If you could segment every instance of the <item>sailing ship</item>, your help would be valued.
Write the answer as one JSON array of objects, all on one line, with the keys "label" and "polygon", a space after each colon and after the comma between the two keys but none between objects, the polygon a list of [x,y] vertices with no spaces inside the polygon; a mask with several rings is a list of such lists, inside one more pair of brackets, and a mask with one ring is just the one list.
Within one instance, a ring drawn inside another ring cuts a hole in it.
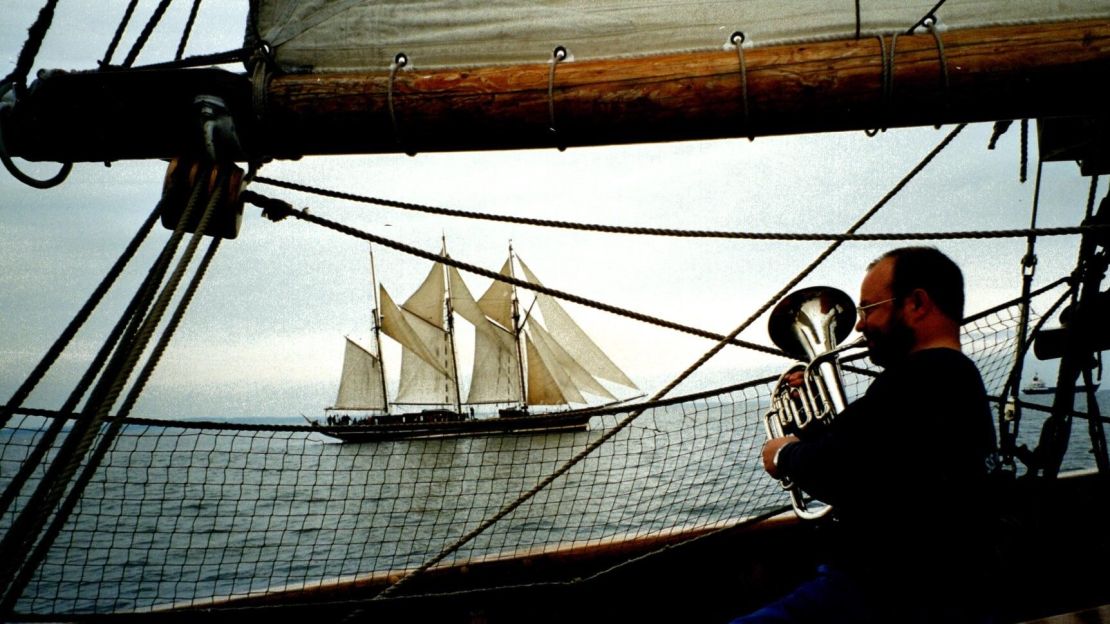
[{"label": "sailing ship", "polygon": [[[1048,386],[1039,376],[1036,372],[1032,379],[1022,389],[1023,394],[1038,395],[1046,395],[1053,394],[1057,391],[1055,386]],[[1084,383],[1077,383],[1075,387],[1075,392],[1086,392],[1089,390],[1097,390],[1100,384],[1096,382],[1089,386]]]},{"label": "sailing ship", "polygon": [[[636,391],[637,387],[588,336],[553,297],[538,293],[522,314],[516,289],[510,283],[495,281],[475,300],[457,268],[435,262],[419,288],[404,303],[397,305],[384,286],[376,284],[372,352],[347,337],[338,395],[323,423],[309,421],[327,435],[349,442],[520,432],[539,433],[585,430],[597,409],[582,408],[543,412],[530,411],[535,406],[564,406],[588,403],[588,394],[608,401],[609,405],[620,402],[601,382],[605,380]],[[474,332],[473,366],[466,400],[462,400],[456,345],[456,316],[470,323]],[[400,382],[394,400],[388,401],[380,335],[384,333],[401,345]],[[542,284],[511,248],[499,273],[514,279],[514,260],[530,283]],[[390,407],[418,405],[434,406],[419,411],[390,413]],[[475,410],[491,405],[498,406],[496,414],[477,416]],[[542,312],[545,324],[537,319]]]},{"label": "sailing ship", "polygon": [[[381,244],[403,247],[251,191],[267,184],[259,165],[303,156],[578,147],[719,139],[737,141],[804,133],[867,132],[982,122],[996,123],[996,137],[1017,120],[1036,120],[1039,161],[1076,161],[1084,177],[1108,173],[1104,85],[1110,70],[1110,1],[919,0],[845,3],[748,0],[673,4],[630,0],[435,4],[396,0],[251,0],[244,47],[221,56],[181,58],[191,19],[174,62],[131,67],[158,19],[152,19],[123,63],[111,59],[124,23],[93,71],[45,71],[31,81],[33,60],[56,4],[48,1],[0,95],[0,151],[9,170],[25,183],[49,187],[63,182],[70,167],[40,179],[18,172],[8,156],[62,163],[171,158],[160,215],[179,229],[235,238],[246,198],[273,220],[293,218]],[[514,447],[510,436],[494,437],[471,457],[457,446],[420,443],[421,455],[392,456],[386,448],[307,444],[308,426],[295,431],[132,419],[130,394],[118,411],[109,373],[126,378],[144,344],[121,318],[122,345],[96,386],[85,408],[76,407],[88,384],[54,411],[23,406],[39,379],[37,368],[4,407],[4,546],[0,572],[0,616],[7,620],[136,619],[155,609],[169,617],[240,620],[244,613],[341,621],[353,619],[529,621],[721,621],[788,588],[818,560],[825,534],[790,514],[780,489],[750,465],[771,378],[688,396],[628,408],[625,425],[646,413],[664,423],[610,429],[587,446]],[[1004,623],[1110,604],[1107,552],[1106,442],[1096,402],[1079,414],[1071,387],[1089,356],[1062,352],[1060,382],[1036,448],[1017,453],[1020,413],[1039,408],[1020,401],[998,423],[1018,530],[998,536],[1010,559],[1003,585],[1009,598]],[[1031,288],[1034,262],[1023,263],[1022,296],[967,333],[1002,413],[1021,378],[1032,303],[1048,296]],[[1106,318],[1094,304],[1103,275],[1106,239],[1083,227],[1075,279],[1060,281],[1077,302],[1075,332],[1082,335],[1083,318]],[[1084,418],[1099,472],[1068,473],[1064,461],[1074,420]],[[213,220],[188,218],[199,198],[211,198]],[[445,367],[446,347],[422,362],[435,371]],[[246,64],[246,71],[210,68],[229,59]],[[913,513],[912,501],[898,501],[897,513]],[[666,408],[689,407],[678,420]]]}]

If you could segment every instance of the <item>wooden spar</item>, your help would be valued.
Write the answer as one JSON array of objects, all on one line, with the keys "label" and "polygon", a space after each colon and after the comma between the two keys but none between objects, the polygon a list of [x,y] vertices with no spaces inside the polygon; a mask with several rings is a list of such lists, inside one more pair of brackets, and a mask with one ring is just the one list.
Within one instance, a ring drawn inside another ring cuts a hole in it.
[{"label": "wooden spar", "polygon": [[214,70],[182,70],[171,72],[61,74],[46,78],[20,104],[6,128],[10,151],[31,160],[103,160],[170,157],[184,149],[192,119],[175,117],[207,79],[228,94],[245,149],[255,157],[295,158],[301,155],[537,148],[670,141],[857,130],[1007,119],[1105,115],[1105,101],[1099,90],[1110,74],[1110,21],[1093,21],[950,31],[941,34],[948,78],[946,86],[937,42],[929,33],[897,37],[889,99],[884,96],[883,64],[879,37],[746,49],[748,113],[745,117],[738,57],[734,49],[615,60],[562,62],[555,70],[553,107],[558,136],[550,132],[549,63],[522,66],[397,72],[393,87],[394,116],[389,112],[389,72],[273,75],[258,110],[253,110],[248,77]]}]

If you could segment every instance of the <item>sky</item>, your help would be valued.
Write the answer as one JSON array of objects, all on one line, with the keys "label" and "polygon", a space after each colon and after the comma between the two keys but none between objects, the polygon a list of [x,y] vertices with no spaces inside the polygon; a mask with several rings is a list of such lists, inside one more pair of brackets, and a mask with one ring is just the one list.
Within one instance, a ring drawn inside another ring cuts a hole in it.
[{"label": "sky", "polygon": [[[861,132],[630,146],[480,153],[314,157],[266,164],[261,175],[366,195],[456,209],[582,222],[692,229],[776,232],[841,232],[878,201],[952,129],[928,127],[884,132],[872,138]],[[369,343],[372,301],[367,244],[293,219],[271,224],[248,205],[239,237],[223,246],[133,415],[166,418],[318,416],[335,398],[345,335]],[[436,253],[443,238],[452,257],[496,271],[504,261],[509,243],[546,285],[605,303],[723,334],[735,328],[816,257],[829,243],[776,243],[665,238],[566,231],[424,215],[335,201],[258,185],[252,190],[284,199],[327,218]],[[11,395],[95,287],[158,199],[166,166],[161,160],[77,164],[67,181],[55,189],[35,191],[0,171],[0,398]],[[1019,133],[1016,125],[988,152],[991,125],[973,125],[860,231],[923,232],[1028,227],[1035,185],[1019,183]],[[699,358],[713,342],[567,303],[569,313],[649,396]],[[89,69],[101,58],[127,2],[63,1],[35,67]],[[970,313],[1010,299],[1020,292],[1024,239],[938,243],[965,271]],[[142,274],[137,268],[129,273],[28,401],[35,407],[58,408]],[[1045,163],[1038,226],[1075,226],[1084,213],[1089,184],[1074,163]],[[780,372],[786,360],[729,346],[675,391],[701,390]],[[198,54],[238,47],[245,2],[204,2],[187,53]],[[898,243],[847,243],[801,285],[833,285],[855,297],[867,262]],[[423,260],[375,246],[377,277],[399,302],[415,290],[430,267]],[[10,72],[40,4],[20,1],[0,13],[0,73]],[[1041,238],[1035,286],[1049,283],[1073,269],[1078,237]],[[174,3],[138,63],[171,59],[190,2]],[[739,337],[769,346],[764,317]],[[56,164],[19,162],[38,178],[52,175]],[[157,2],[140,1],[135,22],[144,22]],[[464,275],[475,295],[485,290],[488,279]],[[117,53],[118,62],[138,33],[132,25]],[[1050,362],[1027,367],[1027,377],[1055,370]],[[399,358],[388,342],[384,355],[389,372]],[[148,266],[156,249],[151,244],[142,251],[139,266]],[[169,234],[159,228],[154,237],[159,244]]]}]

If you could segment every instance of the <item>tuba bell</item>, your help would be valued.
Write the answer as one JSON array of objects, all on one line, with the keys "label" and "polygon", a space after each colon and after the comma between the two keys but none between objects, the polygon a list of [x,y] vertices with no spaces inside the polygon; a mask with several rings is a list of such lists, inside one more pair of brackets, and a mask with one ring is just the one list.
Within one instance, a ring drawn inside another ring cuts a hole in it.
[{"label": "tuba bell", "polygon": [[[809,427],[827,425],[847,404],[838,358],[844,351],[864,345],[864,338],[840,345],[851,332],[856,320],[856,306],[847,294],[835,288],[818,286],[798,290],[784,297],[771,312],[768,329],[771,340],[790,356],[801,361],[781,374],[771,396],[771,406],[764,418],[766,434],[771,439],[793,434],[803,436]],[[832,507],[824,505],[814,508],[798,487],[784,477],[780,482],[789,493],[796,514],[803,519],[817,519],[828,513]],[[788,383],[788,377],[801,372],[804,380],[797,389]]]}]

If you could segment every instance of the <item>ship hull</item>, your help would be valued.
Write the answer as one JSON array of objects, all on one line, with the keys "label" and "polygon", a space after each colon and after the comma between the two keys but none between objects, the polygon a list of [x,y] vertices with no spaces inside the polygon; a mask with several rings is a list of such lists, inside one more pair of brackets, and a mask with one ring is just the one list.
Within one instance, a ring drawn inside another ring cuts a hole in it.
[{"label": "ship hull", "polygon": [[346,425],[321,425],[313,421],[313,426],[322,433],[346,443],[361,443],[391,440],[458,437],[497,434],[520,433],[557,433],[587,430],[592,411],[577,410],[540,414],[524,414],[485,418],[476,418],[446,410],[430,410],[414,413],[372,417],[365,423]]}]

